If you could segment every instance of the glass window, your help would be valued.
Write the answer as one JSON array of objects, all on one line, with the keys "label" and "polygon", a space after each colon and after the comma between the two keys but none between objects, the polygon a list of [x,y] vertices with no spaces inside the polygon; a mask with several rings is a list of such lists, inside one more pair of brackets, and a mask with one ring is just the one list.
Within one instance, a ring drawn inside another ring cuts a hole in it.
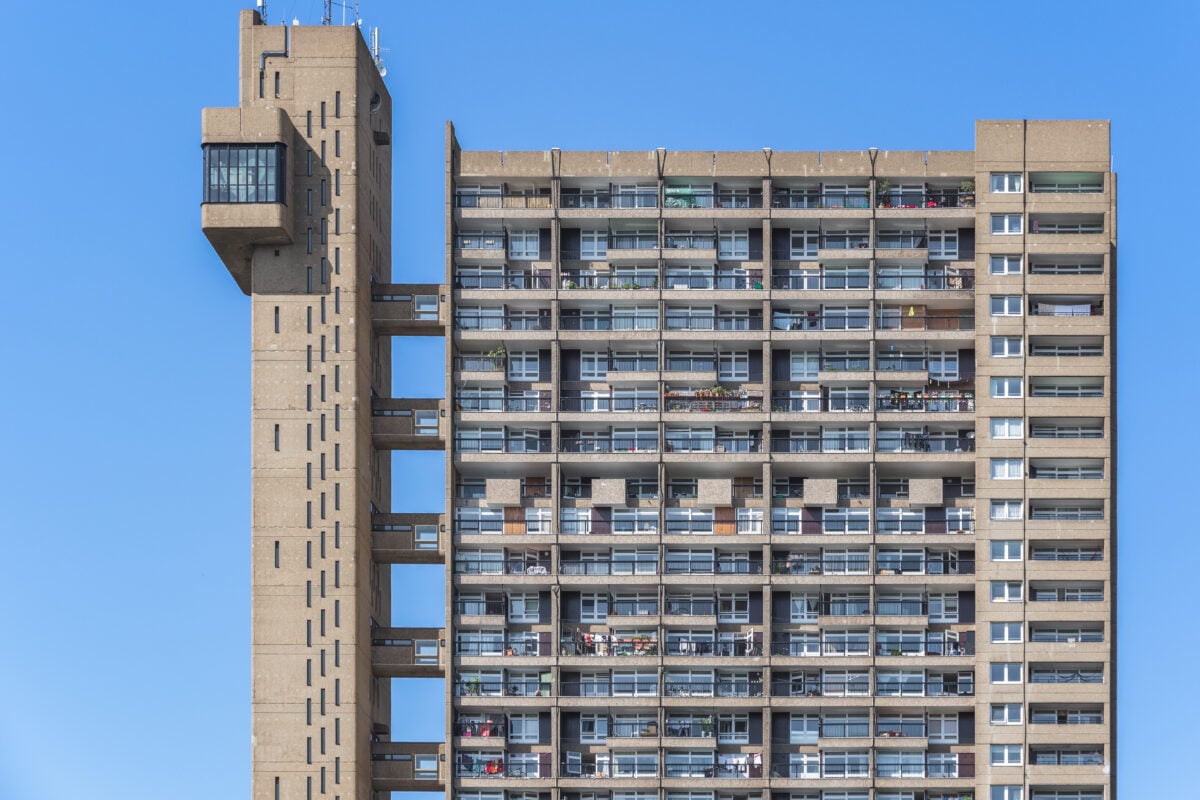
[{"label": "glass window", "polygon": [[1022,231],[1022,214],[991,214],[991,234],[1020,234]]},{"label": "glass window", "polygon": [[1023,477],[1023,460],[1018,458],[992,458],[990,461],[990,470],[991,478],[995,480],[1004,480],[1019,479]]},{"label": "glass window", "polygon": [[508,251],[510,259],[535,260],[539,258],[540,231],[536,230],[527,230],[523,231],[513,231],[508,234]]},{"label": "glass window", "polygon": [[992,622],[990,626],[991,642],[996,643],[1018,643],[1022,641],[1022,623],[1016,622]]},{"label": "glass window", "polygon": [[990,764],[994,766],[1018,766],[1022,764],[1022,745],[992,745],[990,749]]},{"label": "glass window", "polygon": [[994,662],[990,664],[990,680],[992,684],[1012,684],[1021,682],[1022,666],[1021,662]]},{"label": "glass window", "polygon": [[1020,274],[1022,270],[1022,257],[1019,255],[992,255],[990,258],[990,274],[995,275],[1009,275]]},{"label": "glass window", "polygon": [[1023,438],[1023,419],[1019,417],[1013,417],[1009,418],[990,418],[990,434],[992,439],[1019,439]]},{"label": "glass window", "polygon": [[990,787],[990,796],[989,800],[1022,800],[1022,787],[1018,785],[1013,785],[1009,786],[994,786]]},{"label": "glass window", "polygon": [[991,602],[1020,602],[1023,597],[1023,583],[1020,581],[991,581]]},{"label": "glass window", "polygon": [[1017,540],[997,540],[991,542],[991,561],[1018,561],[1022,560],[1022,542]]},{"label": "glass window", "polygon": [[1021,173],[991,173],[990,180],[990,191],[993,193],[1022,193],[1022,177]]},{"label": "glass window", "polygon": [[1022,705],[1019,703],[1006,703],[1002,704],[992,704],[990,710],[990,724],[995,725],[1012,725],[1021,724],[1022,720]]},{"label": "glass window", "polygon": [[1023,353],[1023,337],[1019,336],[992,336],[990,339],[990,348],[991,356],[996,358],[1015,357],[1021,357]]},{"label": "glass window", "polygon": [[991,379],[990,385],[992,398],[1021,398],[1023,390],[1022,383],[1022,378],[1018,377],[995,377]]},{"label": "glass window", "polygon": [[1022,313],[1022,299],[1020,295],[992,295],[990,298],[990,312],[991,316],[1020,316]]},{"label": "glass window", "polygon": [[204,144],[203,149],[204,169],[203,203],[286,203],[286,147],[282,144]]},{"label": "glass window", "polygon": [[1023,504],[1021,500],[991,500],[991,520],[1018,520],[1022,519],[1023,511]]}]

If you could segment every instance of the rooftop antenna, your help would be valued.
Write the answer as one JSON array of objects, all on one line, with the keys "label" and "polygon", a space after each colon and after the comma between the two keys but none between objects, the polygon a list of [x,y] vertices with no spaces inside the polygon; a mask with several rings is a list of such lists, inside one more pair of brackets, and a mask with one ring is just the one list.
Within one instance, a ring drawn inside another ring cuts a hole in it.
[{"label": "rooftop antenna", "polygon": [[370,43],[370,49],[376,66],[379,72],[381,77],[385,77],[387,73],[386,67],[383,65],[383,61],[381,53],[379,29],[377,26],[371,29]]},{"label": "rooftop antenna", "polygon": [[266,0],[256,0],[256,4],[259,10],[260,16],[264,24],[268,23],[267,22],[267,5]]},{"label": "rooftop antenna", "polygon": [[324,0],[323,7],[322,26],[328,26],[332,24],[332,0]]}]

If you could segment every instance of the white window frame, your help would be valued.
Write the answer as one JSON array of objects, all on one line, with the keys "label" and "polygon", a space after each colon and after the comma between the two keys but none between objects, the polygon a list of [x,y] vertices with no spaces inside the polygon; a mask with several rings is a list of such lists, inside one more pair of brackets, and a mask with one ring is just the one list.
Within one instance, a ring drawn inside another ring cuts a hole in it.
[{"label": "white window frame", "polygon": [[1022,683],[1022,662],[991,662],[989,666],[989,682],[994,685],[1010,685]]},{"label": "white window frame", "polygon": [[994,744],[990,746],[990,766],[1019,766],[1023,765],[1022,751],[1022,745],[1018,744]]},{"label": "white window frame", "polygon": [[1023,429],[1025,420],[1021,417],[992,417],[989,424],[990,438],[998,440],[1019,440],[1024,438]]},{"label": "white window frame", "polygon": [[1004,255],[994,254],[990,256],[989,271],[990,275],[1015,275],[1020,274],[1023,270],[1022,255]]},{"label": "white window frame", "polygon": [[1004,521],[1019,520],[1023,519],[1023,501],[1016,499],[992,499],[990,507],[990,519],[996,521]]},{"label": "white window frame", "polygon": [[749,258],[749,232],[747,228],[742,230],[718,231],[718,259],[724,259],[745,260]]},{"label": "white window frame", "polygon": [[992,540],[990,544],[990,560],[994,562],[1018,562],[1023,560],[1023,543],[1019,540]]},{"label": "white window frame", "polygon": [[580,380],[605,380],[607,376],[608,354],[604,351],[585,351],[580,353]]},{"label": "white window frame", "polygon": [[539,351],[518,351],[509,353],[507,357],[507,376],[509,380],[538,380],[540,376],[540,356]]},{"label": "white window frame", "polygon": [[1019,458],[990,458],[990,476],[992,480],[1018,480],[1023,478],[1023,459]]},{"label": "white window frame", "polygon": [[718,380],[749,380],[750,363],[750,355],[748,351],[740,351],[736,352],[720,352],[717,359],[718,363]]},{"label": "white window frame", "polygon": [[580,597],[580,621],[586,623],[603,623],[607,621],[608,611],[609,606],[607,593],[599,592],[583,592]]},{"label": "white window frame", "polygon": [[991,295],[989,299],[989,307],[990,315],[994,317],[1002,316],[1017,317],[1022,316],[1022,295]]},{"label": "white window frame", "polygon": [[1021,173],[994,172],[990,174],[989,188],[991,193],[1016,194],[1023,193],[1023,181]]},{"label": "white window frame", "polygon": [[1023,602],[1024,594],[1022,580],[996,580],[990,582],[990,600],[994,603],[1016,603]]},{"label": "white window frame", "polygon": [[1023,640],[1023,624],[1019,622],[990,622],[990,641],[993,643],[1021,643]]},{"label": "white window frame", "polygon": [[537,228],[530,230],[516,230],[508,232],[508,257],[513,260],[538,260],[540,255],[540,232]]},{"label": "white window frame", "polygon": [[989,724],[994,725],[1018,725],[1022,724],[1023,716],[1023,705],[1020,703],[994,703],[990,705],[989,720]]},{"label": "white window frame", "polygon": [[992,358],[1019,358],[1023,357],[1023,337],[1019,336],[990,336],[990,354]]},{"label": "white window frame", "polygon": [[1019,212],[1015,214],[991,214],[990,231],[992,235],[1017,235],[1023,233],[1022,216]]},{"label": "white window frame", "polygon": [[580,260],[605,260],[607,253],[607,244],[608,236],[605,230],[580,230]]},{"label": "white window frame", "polygon": [[990,396],[994,399],[1013,399],[1023,397],[1023,379],[1018,376],[997,376],[990,379]]},{"label": "white window frame", "polygon": [[791,229],[789,242],[790,246],[790,261],[817,259],[819,247],[819,230]]},{"label": "white window frame", "polygon": [[820,356],[818,352],[814,351],[793,350],[790,354],[789,363],[789,379],[793,381],[816,380],[820,369]]},{"label": "white window frame", "polygon": [[958,234],[957,229],[945,229],[941,230],[929,230],[928,235],[928,254],[930,259],[943,259],[954,260],[959,257]]},{"label": "white window frame", "polygon": [[540,722],[538,713],[530,713],[528,714],[509,714],[508,719],[508,726],[506,741],[511,743],[536,744],[540,741]]}]

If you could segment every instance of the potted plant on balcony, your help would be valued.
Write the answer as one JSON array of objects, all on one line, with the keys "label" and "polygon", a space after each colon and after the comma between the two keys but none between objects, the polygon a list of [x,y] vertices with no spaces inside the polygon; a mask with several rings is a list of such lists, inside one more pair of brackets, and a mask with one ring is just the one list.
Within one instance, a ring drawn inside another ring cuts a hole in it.
[{"label": "potted plant on balcony", "polygon": [[879,179],[876,184],[876,191],[877,207],[882,208],[888,208],[892,207],[892,203],[887,196],[890,191],[891,187],[890,181],[886,179]]},{"label": "potted plant on balcony", "polygon": [[974,207],[975,203],[975,182],[973,178],[962,181],[959,186],[959,207]]}]

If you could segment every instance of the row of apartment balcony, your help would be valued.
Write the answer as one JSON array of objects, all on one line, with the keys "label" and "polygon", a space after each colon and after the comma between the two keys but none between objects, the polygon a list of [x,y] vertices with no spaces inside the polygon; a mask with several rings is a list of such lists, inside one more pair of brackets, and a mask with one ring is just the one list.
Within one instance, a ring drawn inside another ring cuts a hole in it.
[{"label": "row of apartment balcony", "polygon": [[[604,392],[600,390],[565,392],[559,401],[559,411],[567,413],[626,413],[630,412],[715,413],[763,412],[768,410],[775,413],[864,412],[871,407],[868,388],[838,386],[806,390],[772,392],[769,406],[765,406],[762,392],[723,388],[665,391],[661,400],[655,395],[622,396],[620,390]],[[974,391],[925,387],[915,389],[884,389],[876,392],[875,410],[882,412],[974,413]],[[549,413],[553,411],[553,393],[548,390],[519,390],[505,394],[503,388],[490,389],[470,389],[454,396],[455,412]]]},{"label": "row of apartment balcony", "polygon": [[870,430],[837,431],[797,430],[786,436],[773,437],[766,448],[758,431],[749,431],[696,435],[668,432],[660,447],[657,430],[637,431],[626,433],[564,431],[556,449],[549,431],[527,431],[506,435],[502,432],[477,431],[460,427],[454,442],[454,452],[462,454],[516,453],[529,454],[605,454],[614,453],[637,454],[677,453],[754,454],[900,453],[913,454],[965,454],[975,452],[974,431],[907,430],[879,431],[873,445]]},{"label": "row of apartment balcony", "polygon": [[[975,313],[959,309],[931,309],[924,306],[880,307],[874,316],[866,305],[859,307],[824,307],[813,309],[776,309],[768,319],[751,309],[687,309],[665,308],[661,316],[657,307],[574,309],[563,309],[558,319],[558,329],[566,331],[595,332],[626,331],[658,331],[688,333],[698,331],[731,332],[763,331],[767,321],[772,332],[827,331],[975,331]],[[460,306],[454,315],[453,326],[458,333],[512,331],[554,331],[554,321],[547,308],[524,311],[506,309],[502,307],[470,307]]]},{"label": "row of apartment balcony", "polygon": [[[562,187],[558,208],[563,209],[677,209],[760,209],[764,207],[764,193],[760,183],[754,187],[728,188],[698,179],[701,183],[665,184],[661,197],[657,186],[599,187]],[[870,185],[860,184],[834,184],[772,189],[767,195],[771,209],[868,209],[871,205]],[[954,187],[934,187],[928,184],[892,188],[881,180],[875,191],[878,208],[928,209],[933,208],[971,208],[975,202],[974,192]],[[553,209],[550,186],[519,192],[505,191],[501,186],[460,188],[455,193],[455,207],[461,209]]]},{"label": "row of apartment balcony", "polygon": [[[874,206],[881,209],[973,208],[976,196],[973,177],[958,181],[906,182],[898,177],[896,184],[881,175],[874,184],[853,177],[841,181],[796,183],[786,178],[773,178],[767,190],[761,178],[748,177],[719,183],[702,177],[675,179],[650,183],[636,181],[625,184],[564,184],[559,191],[557,208],[568,210],[657,210],[738,210],[770,208],[775,210],[792,209],[863,210]],[[551,184],[533,184],[518,190],[505,185],[479,186],[459,186],[454,193],[454,206],[459,209],[549,210],[555,207]],[[1029,195],[1103,195],[1103,174],[1090,172],[1081,180],[1078,173],[1042,173],[1031,173]],[[992,194],[1021,195],[1022,176],[1005,175],[1003,188],[989,187]]]},{"label": "row of apartment balcony", "polygon": [[[765,493],[766,484],[760,475],[728,478],[671,478],[665,483],[667,501],[705,499],[700,505],[729,505],[732,499],[760,499],[768,496],[777,499],[808,499],[815,505],[837,505],[855,501],[868,501],[872,498],[871,481],[868,477],[826,478],[777,477],[770,484],[771,492]],[[975,479],[955,476],[920,478],[881,476],[876,480],[875,497],[878,501],[909,500],[911,505],[940,505],[943,501],[975,497]],[[587,476],[562,476],[560,498],[574,500],[596,500],[598,505],[622,506],[628,501],[656,501],[661,498],[657,478],[595,478]],[[521,478],[482,478],[460,477],[453,495],[460,500],[481,500],[490,506],[510,506],[529,505],[524,501],[549,499],[552,493],[549,477],[531,475]]]},{"label": "row of apartment balcony", "polygon": [[[812,291],[857,290],[946,292],[973,290],[975,286],[974,269],[879,269],[872,284],[870,268],[865,267],[772,270],[769,282],[764,280],[764,270],[747,269],[727,270],[698,267],[679,270],[667,269],[661,282],[657,268],[638,268],[608,272],[592,270],[560,270],[559,288],[566,290],[635,290],[652,289],[742,291],[761,290],[768,286],[773,290]],[[457,269],[454,288],[464,290],[548,290],[555,287],[550,269],[527,270],[496,268]]]},{"label": "row of apartment balcony", "polygon": [[[460,668],[452,687],[459,707],[496,703],[498,698],[540,698],[576,698],[579,702],[561,703],[562,707],[590,707],[603,698],[621,699],[625,703],[653,708],[665,697],[671,707],[694,706],[698,700],[717,702],[723,707],[739,707],[739,701],[767,696],[781,700],[800,700],[799,707],[824,706],[829,700],[847,698],[942,698],[948,700],[975,696],[975,669],[956,667],[946,669],[926,668],[899,669],[891,666],[798,669],[782,664],[722,670],[709,665],[689,668],[666,667],[661,677],[657,668],[642,668],[642,662],[629,662],[636,667],[590,669],[585,673],[568,666],[547,668],[550,672],[536,672],[542,667],[486,668]],[[1057,704],[1106,700],[1104,664],[1074,660],[1067,662],[1030,662],[1027,686],[1033,702]]]}]

